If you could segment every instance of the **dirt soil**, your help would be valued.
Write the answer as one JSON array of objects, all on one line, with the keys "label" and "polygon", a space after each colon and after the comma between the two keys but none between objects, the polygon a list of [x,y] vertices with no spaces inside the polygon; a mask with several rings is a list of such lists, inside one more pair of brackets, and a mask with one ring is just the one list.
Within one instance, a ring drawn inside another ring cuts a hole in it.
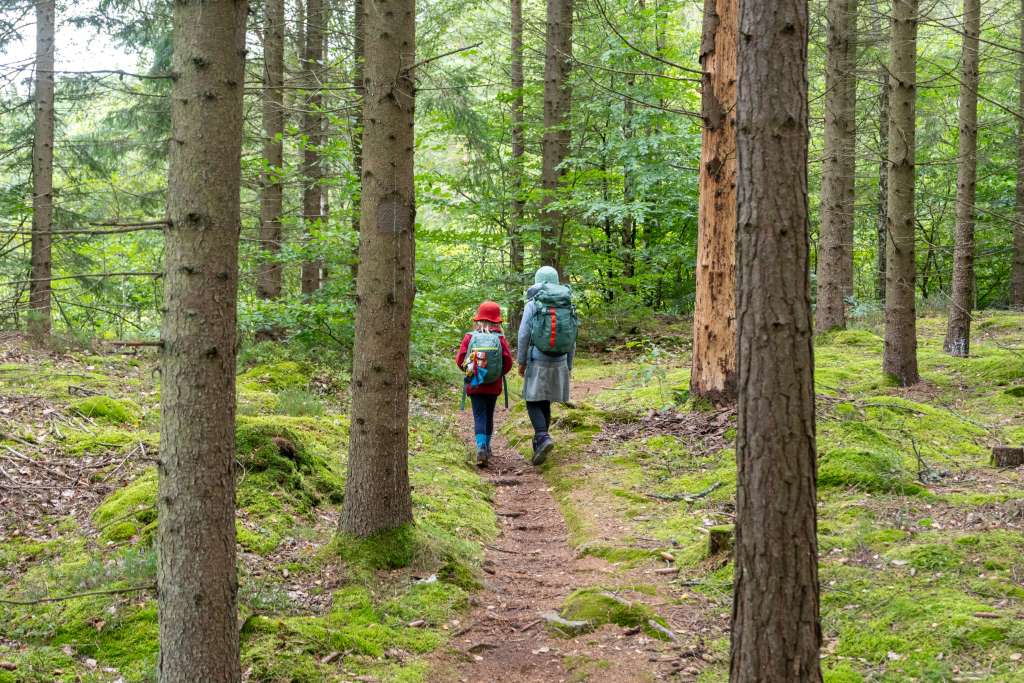
[{"label": "dirt soil", "polygon": [[[656,597],[622,590],[618,594],[629,601],[645,601],[667,620],[677,639],[674,643],[654,639],[639,631],[608,624],[596,631],[569,639],[550,633],[541,614],[559,610],[565,598],[576,589],[604,585],[629,585],[631,576],[623,576],[604,560],[579,554],[569,545],[567,525],[550,488],[538,470],[525,461],[499,434],[495,434],[491,465],[480,473],[495,485],[494,504],[501,526],[497,540],[485,550],[485,588],[473,598],[474,609],[456,628],[448,649],[435,657],[433,683],[540,683],[573,682],[616,683],[669,680],[693,680],[704,666],[704,658],[708,656],[691,623],[695,615],[666,599],[660,590]],[[468,445],[473,440],[472,417],[463,412],[458,419]],[[645,572],[641,580],[650,585],[653,577]],[[495,420],[500,422],[504,415],[499,409]]]}]

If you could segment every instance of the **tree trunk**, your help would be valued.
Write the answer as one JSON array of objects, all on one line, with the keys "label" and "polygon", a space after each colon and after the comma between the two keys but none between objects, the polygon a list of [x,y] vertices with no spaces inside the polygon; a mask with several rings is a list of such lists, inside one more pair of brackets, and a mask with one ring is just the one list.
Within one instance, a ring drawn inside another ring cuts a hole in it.
[{"label": "tree trunk", "polygon": [[[1016,221],[1013,232],[1013,244],[1010,301],[1012,307],[1016,309],[1024,309],[1024,118],[1018,118],[1018,170],[1016,188]],[[1018,56],[1020,63],[1018,81],[1018,112],[1024,112],[1024,0],[1022,0],[1020,11],[1020,46],[1021,52]]]},{"label": "tree trunk", "polygon": [[883,303],[885,299],[886,277],[886,256],[888,211],[887,204],[888,200],[889,142],[889,101],[888,74],[886,65],[880,63],[879,68],[881,85],[879,97],[879,151],[880,157],[878,170],[879,180],[877,227],[876,250],[876,298]]},{"label": "tree trunk", "polygon": [[512,128],[511,133],[513,174],[512,183],[514,192],[509,230],[509,265],[510,271],[509,286],[509,329],[517,330],[524,306],[522,289],[524,282],[524,251],[521,231],[525,212],[524,189],[525,122],[524,105],[524,58],[522,0],[510,0],[510,23],[511,33],[510,56],[511,86],[514,92],[512,107]]},{"label": "tree trunk", "polygon": [[544,192],[541,209],[541,233],[540,258],[542,265],[549,265],[562,272],[565,217],[561,211],[550,207],[550,203],[555,200],[564,172],[561,166],[567,155],[571,137],[569,118],[571,107],[571,90],[568,81],[572,60],[573,0],[547,0],[547,10],[544,97],[544,130],[542,156],[542,184]]},{"label": "tree trunk", "polygon": [[[307,250],[312,250],[312,244],[317,241],[322,222],[322,194],[321,190],[322,172],[320,153],[323,143],[322,101],[323,61],[323,0],[306,0],[305,48],[303,61],[307,92],[303,112],[303,134],[304,138],[302,171],[303,181],[303,219]],[[304,295],[310,295],[318,289],[320,284],[320,263],[308,251],[301,267],[301,290]]]},{"label": "tree trunk", "polygon": [[916,59],[918,0],[893,0],[893,13],[889,78],[890,123],[889,142],[888,230],[883,370],[904,387],[918,382],[915,286],[916,271],[915,250],[915,207]]},{"label": "tree trunk", "polygon": [[706,0],[700,58],[704,74],[702,78],[702,117],[704,122],[701,153],[695,307],[691,391],[694,395],[718,403],[733,403],[736,397],[736,355],[735,250],[737,211],[736,186],[736,89],[738,0]]},{"label": "tree trunk", "polygon": [[815,319],[815,332],[846,328],[846,299],[853,294],[853,266],[856,106],[856,46],[857,0],[828,0],[828,34],[824,143],[824,160],[821,195],[821,229],[817,265],[817,303]]},{"label": "tree trunk", "polygon": [[969,355],[971,313],[974,307],[975,274],[974,269],[974,216],[977,162],[977,113],[979,72],[980,0],[964,0],[964,30],[961,65],[961,80],[959,98],[959,152],[952,291],[944,350],[954,356],[965,357]]},{"label": "tree trunk", "polygon": [[36,30],[35,120],[33,151],[33,216],[31,241],[30,310],[29,331],[33,336],[42,337],[49,336],[51,329],[51,285],[52,265],[51,256],[53,221],[53,176],[55,60],[55,0],[36,0],[35,6],[37,26]]},{"label": "tree trunk", "polygon": [[352,169],[358,186],[352,196],[351,227],[356,237],[351,267],[352,287],[354,293],[358,274],[360,219],[360,205],[362,162],[362,153],[364,78],[363,66],[364,60],[363,0],[353,0],[352,33],[353,46],[352,85],[358,102],[354,108],[352,122]]},{"label": "tree trunk", "polygon": [[236,300],[237,296],[246,4],[235,0],[179,0],[174,4],[171,115],[167,211],[169,226],[165,233],[164,294],[161,363],[162,380],[158,509],[158,594],[160,650],[159,681],[166,683],[186,681],[233,682],[240,680],[234,494]]},{"label": "tree trunk", "polygon": [[[629,96],[623,100],[623,141],[627,149],[627,156],[623,164],[623,201],[626,207],[626,212],[622,220],[621,235],[623,292],[634,293],[636,234],[636,221],[633,212],[633,204],[635,197],[634,179],[631,164],[632,151],[628,149],[631,143],[634,133],[634,103],[632,98],[636,83],[635,75],[629,75],[627,79],[627,92]],[[640,5],[642,9],[642,0]]]},{"label": "tree trunk", "polygon": [[281,219],[283,203],[283,188],[280,175],[283,168],[284,103],[283,98],[284,50],[284,0],[264,0],[264,88],[263,99],[264,157],[267,167],[262,176],[261,215],[260,238],[264,261],[259,266],[257,285],[257,295],[263,299],[276,299],[282,295],[282,265],[275,259],[281,249],[282,231]]},{"label": "tree trunk", "polygon": [[742,0],[740,11],[739,73],[737,115],[739,221],[737,259],[739,394],[738,400],[735,568],[730,681],[821,682],[819,659],[820,639],[816,527],[816,458],[812,336],[810,304],[807,175],[808,115],[807,82],[807,0]]},{"label": "tree trunk", "polygon": [[412,522],[411,497],[408,475],[408,364],[415,267],[413,157],[415,30],[415,0],[379,0],[364,4],[363,23],[367,44],[364,67],[365,80],[360,258],[352,381],[352,403],[348,474],[341,523],[342,531],[363,537]]}]

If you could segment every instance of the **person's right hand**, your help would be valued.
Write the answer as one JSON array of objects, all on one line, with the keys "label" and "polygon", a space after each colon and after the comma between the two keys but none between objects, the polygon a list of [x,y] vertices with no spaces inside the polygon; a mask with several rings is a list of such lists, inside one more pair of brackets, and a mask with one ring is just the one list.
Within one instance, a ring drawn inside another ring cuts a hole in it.
[{"label": "person's right hand", "polygon": [[519,376],[524,377],[525,375],[526,365],[521,363],[519,364],[518,365],[518,372]]}]

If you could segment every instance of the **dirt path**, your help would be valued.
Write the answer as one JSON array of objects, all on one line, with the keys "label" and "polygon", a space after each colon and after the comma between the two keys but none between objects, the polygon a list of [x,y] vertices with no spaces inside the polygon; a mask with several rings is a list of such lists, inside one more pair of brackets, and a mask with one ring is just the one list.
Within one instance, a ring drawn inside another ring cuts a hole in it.
[{"label": "dirt path", "polygon": [[[688,680],[674,677],[682,667],[678,646],[612,625],[570,640],[550,634],[540,614],[558,610],[566,596],[576,589],[614,581],[611,567],[602,559],[578,556],[569,544],[566,523],[545,479],[496,433],[492,465],[481,473],[495,485],[495,507],[501,526],[498,538],[486,551],[484,589],[474,597],[474,610],[464,619],[451,642],[448,652],[435,661],[433,682],[514,683],[581,681],[617,683],[664,680]],[[468,443],[472,441],[472,417],[463,412],[458,419]],[[500,422],[505,415],[500,409],[495,419]]]}]

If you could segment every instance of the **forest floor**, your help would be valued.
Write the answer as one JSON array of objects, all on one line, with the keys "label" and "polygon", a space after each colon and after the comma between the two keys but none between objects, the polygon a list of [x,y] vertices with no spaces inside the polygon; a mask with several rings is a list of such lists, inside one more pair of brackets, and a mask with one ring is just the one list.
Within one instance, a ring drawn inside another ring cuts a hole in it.
[{"label": "forest floor", "polygon": [[[574,371],[573,405],[555,408],[556,453],[539,469],[526,464],[531,429],[520,401],[502,412],[495,461],[483,472],[469,464],[469,415],[456,414],[454,392],[418,391],[411,410],[410,466],[417,526],[366,543],[338,537],[335,526],[344,483],[348,376],[339,370],[288,357],[289,350],[263,345],[245,351],[240,362],[237,440],[240,597],[244,678],[249,681],[516,682],[721,681],[727,679],[732,567],[728,551],[709,552],[709,535],[727,535],[733,520],[735,415],[694,402],[688,395],[688,351],[674,336],[643,338],[582,358]],[[952,359],[940,351],[944,320],[920,320],[922,384],[906,389],[893,386],[880,373],[881,341],[875,329],[853,329],[823,337],[816,342],[819,463],[819,533],[825,677],[832,683],[864,681],[1024,681],[1024,471],[991,468],[987,458],[991,445],[1024,443],[1024,314],[992,313],[977,317],[971,359]],[[152,357],[78,350],[38,351],[11,335],[0,344],[0,683],[59,681],[106,683],[153,680],[156,651],[153,536],[159,388]]]}]

